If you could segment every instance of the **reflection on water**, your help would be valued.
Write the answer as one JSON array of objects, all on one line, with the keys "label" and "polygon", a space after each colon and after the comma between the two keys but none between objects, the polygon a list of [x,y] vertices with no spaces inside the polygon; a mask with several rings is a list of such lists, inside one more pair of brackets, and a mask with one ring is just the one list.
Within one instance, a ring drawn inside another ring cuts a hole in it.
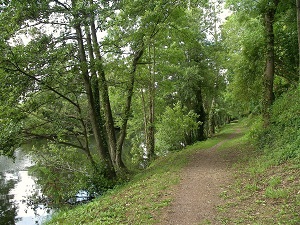
[{"label": "reflection on water", "polygon": [[43,194],[40,191],[36,186],[34,178],[28,174],[28,167],[32,165],[30,158],[22,153],[23,152],[19,149],[15,153],[16,159],[14,163],[12,159],[4,156],[0,156],[0,224],[7,225],[35,225],[40,224],[48,218],[51,214],[51,210],[47,209],[43,204],[32,205],[29,197],[33,195],[40,196]]}]

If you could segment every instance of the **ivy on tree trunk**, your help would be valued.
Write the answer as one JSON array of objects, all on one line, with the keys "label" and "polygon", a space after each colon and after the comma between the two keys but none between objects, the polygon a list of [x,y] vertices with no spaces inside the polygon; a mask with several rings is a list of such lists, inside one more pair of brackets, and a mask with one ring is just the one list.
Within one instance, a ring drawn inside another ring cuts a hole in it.
[{"label": "ivy on tree trunk", "polygon": [[275,46],[274,27],[276,9],[279,3],[279,0],[272,0],[270,5],[271,5],[267,11],[264,16],[265,22],[265,26],[267,42],[266,68],[265,70],[263,82],[264,87],[263,108],[262,112],[263,112],[264,127],[266,128],[269,126],[270,120],[270,109],[274,99],[273,87],[275,70]]}]

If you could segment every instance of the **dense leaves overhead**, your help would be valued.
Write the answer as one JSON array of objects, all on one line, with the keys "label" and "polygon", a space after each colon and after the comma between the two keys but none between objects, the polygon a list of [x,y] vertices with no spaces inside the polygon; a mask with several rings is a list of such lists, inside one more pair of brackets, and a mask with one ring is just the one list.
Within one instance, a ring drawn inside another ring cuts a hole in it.
[{"label": "dense leaves overhead", "polygon": [[[161,0],[143,1],[57,0],[21,1],[10,0],[0,2],[0,49],[1,53],[0,66],[0,124],[3,131],[0,136],[0,150],[4,153],[11,153],[14,148],[27,141],[41,139],[46,141],[44,151],[49,145],[59,155],[65,146],[70,154],[76,155],[83,152],[95,174],[100,173],[106,178],[113,179],[126,173],[128,168],[150,162],[159,154],[182,147],[212,135],[219,127],[232,118],[251,113],[260,113],[266,96],[263,96],[266,84],[264,78],[267,56],[270,52],[270,38],[274,33],[274,88],[271,92],[277,97],[297,82],[298,61],[296,24],[294,4],[291,0],[285,2],[265,0],[253,1],[247,0],[241,1],[229,0],[225,3],[232,11],[226,22],[220,26],[219,14],[223,6],[223,1],[192,0],[188,1],[175,0],[169,1]],[[274,19],[272,25],[273,33],[267,32],[265,17],[273,13]]]},{"label": "dense leaves overhead", "polygon": [[[192,94],[184,93],[189,89],[200,89],[192,80],[199,84],[203,81],[200,68],[208,67],[201,52],[205,47],[201,42],[206,38],[200,31],[207,29],[201,19],[207,6],[205,1],[151,1],[147,2],[135,1],[7,1],[2,3],[0,20],[2,25],[1,51],[4,55],[1,59],[3,93],[11,93],[7,104],[20,118],[19,137],[24,140],[31,138],[40,138],[66,144],[85,151],[90,158],[89,136],[99,132],[99,144],[103,141],[103,147],[108,146],[100,155],[105,160],[105,152],[109,152],[113,165],[121,149],[115,142],[114,126],[123,129],[117,144],[121,145],[126,133],[128,118],[139,120],[148,125],[142,129],[147,133],[147,127],[151,124],[151,135],[154,134],[155,110],[159,114],[164,112],[164,107],[182,100],[197,102]],[[132,97],[137,109],[145,113],[140,118],[131,112]],[[189,104],[189,110],[197,109],[197,104]],[[70,142],[70,138],[75,138],[76,142]],[[108,133],[101,137],[103,130]],[[142,93],[142,99],[136,93]],[[167,96],[173,96],[171,102]],[[152,109],[148,115],[148,107]],[[6,99],[2,98],[3,106]],[[13,105],[19,106],[13,109]],[[198,54],[202,55],[199,59]]]}]

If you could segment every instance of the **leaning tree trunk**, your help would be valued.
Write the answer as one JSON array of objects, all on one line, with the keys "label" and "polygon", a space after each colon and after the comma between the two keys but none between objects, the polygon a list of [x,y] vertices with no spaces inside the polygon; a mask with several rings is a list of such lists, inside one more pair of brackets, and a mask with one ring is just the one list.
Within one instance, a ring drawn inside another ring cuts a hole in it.
[{"label": "leaning tree trunk", "polygon": [[106,131],[108,139],[108,143],[110,154],[111,160],[116,171],[116,172],[120,170],[122,168],[119,168],[116,162],[116,148],[117,150],[116,137],[114,123],[110,102],[107,81],[105,75],[104,68],[103,70],[102,58],[100,52],[100,48],[98,43],[95,24],[93,20],[91,20],[91,28],[92,40],[94,48],[94,51],[96,58],[95,66],[99,76],[99,85],[101,94],[101,98],[105,117],[106,124]]},{"label": "leaning tree trunk", "polygon": [[268,10],[265,15],[265,26],[267,38],[267,52],[266,67],[264,75],[263,84],[264,91],[263,102],[262,106],[263,106],[262,112],[263,116],[263,123],[264,129],[268,127],[270,123],[270,109],[272,104],[274,100],[273,86],[275,70],[275,52],[274,47],[275,43],[274,32],[274,28],[273,28],[276,10],[277,5],[279,4],[279,0],[274,0],[274,7],[269,9]]},{"label": "leaning tree trunk", "polygon": [[141,49],[138,50],[134,56],[132,64],[132,69],[130,73],[130,80],[128,88],[126,105],[124,113],[123,124],[122,122],[120,134],[117,143],[116,158],[116,162],[119,168],[125,168],[124,162],[122,160],[122,152],[124,141],[126,136],[128,120],[130,116],[132,98],[133,96],[133,92],[135,80],[135,75],[138,63],[144,52],[144,46],[142,43]]},{"label": "leaning tree trunk", "polygon": [[93,132],[95,139],[96,144],[100,154],[101,158],[105,164],[105,166],[107,170],[107,176],[111,178],[113,178],[116,176],[111,159],[109,155],[107,150],[103,144],[104,142],[104,138],[106,138],[101,135],[101,130],[99,126],[99,118],[97,117],[98,113],[96,111],[94,98],[88,69],[88,64],[83,41],[83,37],[81,28],[80,24],[75,24],[74,27],[76,34],[79,50],[78,49],[79,58],[81,66],[81,71],[83,78],[84,83],[89,107],[89,118],[91,122]]},{"label": "leaning tree trunk", "polygon": [[95,23],[93,19],[91,19],[91,29],[92,41],[96,58],[96,69],[98,73],[100,81],[99,84],[100,89],[103,108],[106,121],[106,129],[108,140],[108,144],[109,146],[111,159],[114,167],[117,174],[122,175],[126,171],[126,167],[122,159],[122,154],[123,144],[126,136],[127,126],[128,121],[131,108],[133,92],[134,85],[135,79],[135,74],[139,59],[143,56],[143,44],[134,56],[128,89],[127,95],[127,99],[124,114],[123,122],[121,126],[121,130],[117,141],[115,130],[111,107],[110,103],[108,87],[102,63],[102,58],[100,54],[100,50],[97,38]]},{"label": "leaning tree trunk", "polygon": [[[100,98],[99,83],[99,79],[97,73],[95,69],[95,64],[94,51],[91,36],[90,28],[86,24],[85,28],[87,45],[89,55],[90,63],[89,67],[91,75],[91,79],[90,80],[93,93],[94,101],[95,112],[98,119],[98,125],[101,133],[101,137],[106,137],[104,129],[104,122],[101,113]],[[106,150],[108,148],[106,138],[103,138],[103,145]]]}]

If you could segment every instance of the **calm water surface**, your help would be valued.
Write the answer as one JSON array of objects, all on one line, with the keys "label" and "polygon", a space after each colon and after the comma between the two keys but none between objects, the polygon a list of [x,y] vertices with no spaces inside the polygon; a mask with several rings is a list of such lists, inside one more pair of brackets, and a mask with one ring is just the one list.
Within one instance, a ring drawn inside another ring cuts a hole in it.
[{"label": "calm water surface", "polygon": [[35,204],[35,206],[31,205],[30,196],[34,195],[39,196],[43,196],[40,190],[37,186],[35,182],[35,178],[28,174],[28,167],[32,166],[32,162],[29,156],[27,156],[23,153],[21,149],[17,149],[15,154],[16,158],[15,161],[9,158],[4,156],[0,156],[0,225],[37,225],[41,224],[46,220],[50,218],[52,211],[42,204]]}]

